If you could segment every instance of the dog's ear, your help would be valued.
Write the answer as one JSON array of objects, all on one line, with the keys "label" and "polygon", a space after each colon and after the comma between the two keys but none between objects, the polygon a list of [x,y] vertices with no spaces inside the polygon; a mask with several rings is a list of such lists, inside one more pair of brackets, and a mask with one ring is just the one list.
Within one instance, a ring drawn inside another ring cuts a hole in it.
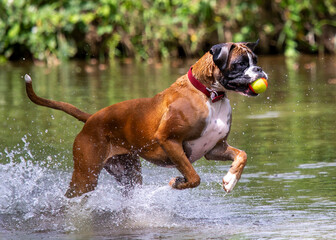
[{"label": "dog's ear", "polygon": [[259,38],[256,42],[244,42],[243,44],[253,51],[254,51],[259,42]]},{"label": "dog's ear", "polygon": [[218,44],[211,47],[210,52],[213,56],[213,60],[217,67],[222,71],[224,71],[224,70],[227,65],[227,63],[230,51],[231,51],[234,46],[234,44],[232,43],[221,43],[223,44]]}]

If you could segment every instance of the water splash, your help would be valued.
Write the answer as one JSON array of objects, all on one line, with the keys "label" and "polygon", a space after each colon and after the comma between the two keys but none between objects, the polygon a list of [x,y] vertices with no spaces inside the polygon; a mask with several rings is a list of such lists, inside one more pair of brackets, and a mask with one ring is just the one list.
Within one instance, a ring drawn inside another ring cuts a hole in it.
[{"label": "water splash", "polygon": [[[193,190],[181,191],[174,191],[167,185],[167,181],[174,173],[170,170],[159,168],[154,170],[161,178],[156,175],[151,176],[148,173],[147,180],[143,187],[136,189],[130,198],[123,197],[119,187],[111,176],[102,171],[97,189],[83,197],[72,199],[65,198],[64,194],[70,181],[71,171],[50,167],[53,160],[51,156],[46,156],[41,161],[41,155],[38,162],[30,149],[28,137],[24,136],[21,143],[13,149],[5,149],[1,156],[6,162],[0,166],[0,174],[2,178],[0,185],[0,228],[7,231],[52,232],[69,233],[80,232],[113,231],[127,229],[158,228],[167,228],[187,226],[193,222],[189,219],[200,218],[206,219],[208,212],[201,208],[196,211],[192,208],[203,198],[192,199]],[[144,172],[148,171],[145,163]],[[207,195],[204,204],[209,197]],[[184,199],[190,199],[187,203]]]},{"label": "water splash", "polygon": [[[3,229],[12,230],[23,230],[22,228],[34,229],[34,231],[45,230],[45,224],[48,217],[57,215],[64,205],[65,200],[63,196],[64,188],[64,184],[68,177],[65,177],[65,172],[58,171],[50,169],[44,166],[34,163],[34,156],[29,148],[29,143],[26,136],[22,137],[23,146],[19,145],[12,150],[6,149],[2,155],[7,163],[0,165],[0,174],[2,177],[2,181],[0,184],[0,192],[2,193],[0,197],[0,212],[1,216],[0,225]],[[50,156],[47,156],[45,162],[51,161]]]},{"label": "water splash", "polygon": [[[15,238],[26,239],[27,234],[33,239],[54,238],[72,236],[76,238],[98,238],[110,237],[119,238],[150,239],[162,236],[179,239],[184,238],[232,238],[241,236],[260,237],[270,238],[282,236],[277,233],[282,232],[295,237],[296,227],[303,217],[309,219],[309,226],[312,230],[305,236],[309,236],[315,231],[331,236],[329,231],[334,225],[327,224],[334,216],[334,202],[322,198],[315,201],[315,205],[311,204],[315,209],[321,209],[320,203],[323,199],[323,208],[328,207],[331,216],[324,215],[322,219],[318,210],[314,215],[308,211],[303,211],[299,208],[286,210],[286,206],[298,199],[292,198],[270,201],[262,197],[267,181],[275,181],[264,172],[260,172],[256,174],[248,174],[249,166],[237,189],[232,193],[226,195],[220,183],[223,175],[227,172],[227,166],[223,165],[195,167],[202,178],[202,183],[198,188],[179,191],[171,189],[167,184],[171,177],[176,176],[178,170],[161,168],[145,163],[143,165],[144,185],[133,192],[132,197],[127,198],[123,197],[118,185],[112,177],[103,171],[100,177],[97,189],[80,198],[68,199],[63,197],[70,180],[72,171],[65,170],[52,163],[65,161],[48,155],[36,156],[30,148],[29,137],[23,136],[21,144],[12,149],[6,149],[0,154],[3,164],[0,165],[0,237],[7,233],[10,239],[15,232]],[[300,165],[300,171],[314,169],[309,165]],[[288,184],[299,179],[284,178]],[[259,182],[263,182],[257,187],[250,186]],[[305,178],[304,180],[314,180],[317,178]],[[239,196],[239,188],[243,190]],[[322,232],[321,226],[326,227]],[[257,196],[254,191],[259,191]]]}]

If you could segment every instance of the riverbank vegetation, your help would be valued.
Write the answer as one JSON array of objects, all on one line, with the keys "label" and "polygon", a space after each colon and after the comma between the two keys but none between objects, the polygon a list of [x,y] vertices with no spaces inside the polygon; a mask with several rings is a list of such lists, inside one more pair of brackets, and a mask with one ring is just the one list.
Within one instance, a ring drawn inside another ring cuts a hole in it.
[{"label": "riverbank vegetation", "polygon": [[299,52],[310,53],[336,53],[336,6],[333,0],[277,0],[273,1],[263,0],[252,1],[236,0],[211,1],[199,0],[108,0],[91,1],[71,0],[54,1],[40,0],[0,0],[0,55],[2,60],[13,60],[30,58],[40,60],[82,58],[96,58],[100,60],[104,60],[115,57],[133,57],[146,60],[156,58],[161,59],[171,57],[188,57],[199,56],[212,45],[220,42],[235,41],[253,41],[257,39],[261,40],[259,53],[274,54],[283,53],[288,56],[293,56]]}]

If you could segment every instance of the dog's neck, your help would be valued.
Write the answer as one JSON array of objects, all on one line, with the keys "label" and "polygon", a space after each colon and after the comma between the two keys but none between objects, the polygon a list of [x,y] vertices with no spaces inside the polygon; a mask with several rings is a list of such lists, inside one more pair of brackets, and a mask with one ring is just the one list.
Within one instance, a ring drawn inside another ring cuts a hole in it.
[{"label": "dog's neck", "polygon": [[194,76],[192,72],[193,67],[191,67],[188,72],[188,78],[194,87],[203,93],[209,98],[210,98],[213,103],[218,101],[222,99],[226,96],[225,92],[219,92],[208,88],[197,79]]},{"label": "dog's neck", "polygon": [[195,78],[206,87],[211,89],[211,86],[214,81],[213,75],[214,67],[215,67],[214,64],[212,57],[212,55],[208,52],[200,59],[193,65],[193,68],[192,73]]},{"label": "dog's neck", "polygon": [[[220,83],[216,83],[214,75],[216,75],[215,70],[219,71],[219,69],[214,64],[212,55],[208,52],[202,57],[202,58],[197,61],[189,71],[188,73],[188,77],[191,82],[194,82],[193,85],[207,96],[214,102],[219,100],[226,96],[224,89],[222,86],[218,87],[219,86],[215,87]],[[193,78],[193,80],[190,80],[191,75]],[[203,87],[200,86],[202,85]]]}]

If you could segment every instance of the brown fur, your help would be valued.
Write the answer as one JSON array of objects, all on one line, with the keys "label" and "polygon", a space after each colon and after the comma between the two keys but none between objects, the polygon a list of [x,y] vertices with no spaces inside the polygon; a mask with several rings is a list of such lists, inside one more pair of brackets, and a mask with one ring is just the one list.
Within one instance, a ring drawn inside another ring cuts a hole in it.
[{"label": "brown fur", "polygon": [[[183,147],[185,141],[196,139],[200,137],[205,126],[209,110],[207,104],[208,98],[202,93],[193,87],[186,74],[180,78],[170,87],[152,98],[134,99],[108,106],[92,115],[82,112],[70,104],[48,100],[36,96],[33,90],[31,81],[26,82],[27,93],[31,100],[37,104],[62,110],[85,123],[82,130],[77,136],[73,144],[74,169],[69,189],[66,193],[67,198],[78,196],[95,189],[100,172],[104,168],[126,187],[131,188],[142,182],[140,157],[160,166],[175,166],[184,177],[173,178],[169,184],[174,188],[179,189],[192,188],[200,185],[200,178],[187,157]],[[225,136],[205,157],[209,159],[218,160],[234,160],[230,172],[239,179],[246,162],[246,153],[227,145]],[[207,53],[193,66],[193,75],[209,88],[221,73],[214,63],[211,54]]]}]

